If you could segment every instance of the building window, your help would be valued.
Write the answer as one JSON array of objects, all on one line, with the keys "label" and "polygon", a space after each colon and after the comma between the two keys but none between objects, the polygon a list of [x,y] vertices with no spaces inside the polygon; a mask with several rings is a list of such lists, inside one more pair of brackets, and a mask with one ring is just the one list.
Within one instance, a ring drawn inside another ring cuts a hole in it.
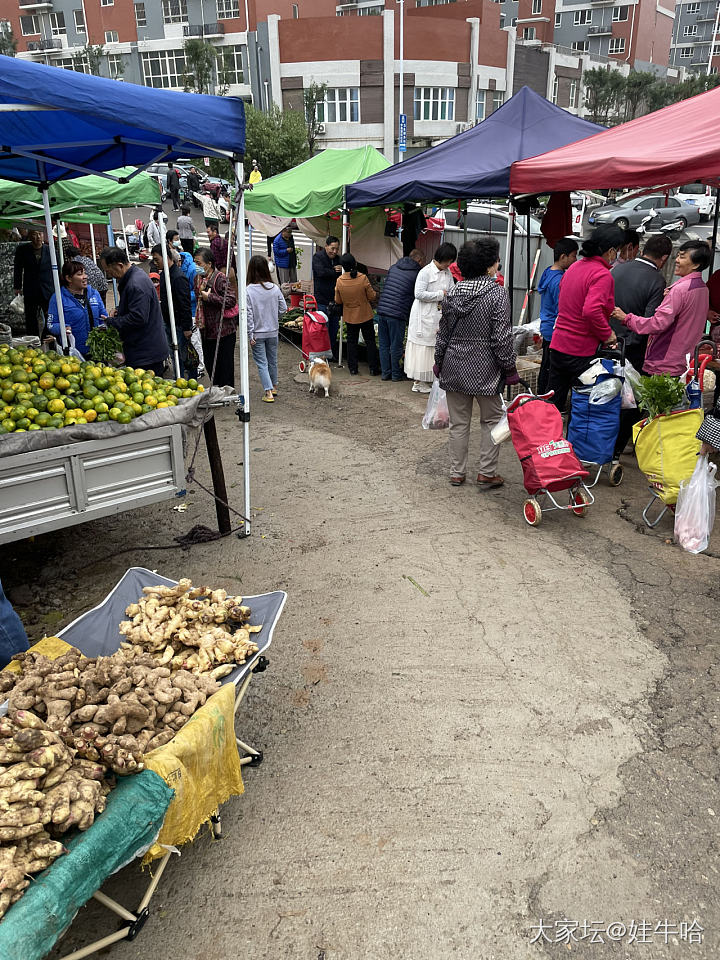
[{"label": "building window", "polygon": [[613,7],[612,20],[614,22],[622,22],[628,20],[628,7],[625,6],[621,7]]},{"label": "building window", "polygon": [[700,3],[695,2],[687,4],[685,8],[685,12],[689,14],[697,14],[700,10]]},{"label": "building window", "polygon": [[485,119],[486,111],[486,90],[482,89],[478,89],[476,97],[476,121],[482,121]]},{"label": "building window", "polygon": [[499,28],[502,29],[505,27],[505,19],[504,14],[500,16],[499,24]]},{"label": "building window", "polygon": [[612,37],[609,42],[609,47],[608,51],[609,55],[618,54],[625,52],[625,44],[626,42],[624,37]]},{"label": "building window", "polygon": [[542,13],[542,0],[532,0],[532,15],[538,15]]},{"label": "building window", "polygon": [[229,85],[236,85],[244,83],[243,61],[242,57],[243,47],[240,45],[219,48],[218,52],[219,56],[218,68],[222,75],[223,82]]},{"label": "building window", "polygon": [[185,84],[185,56],[182,50],[166,51],[142,52],[141,57],[143,73],[143,80],[145,85],[157,88],[183,88]]},{"label": "building window", "polygon": [[113,6],[114,4],[114,0],[101,0],[100,6],[104,7]]},{"label": "building window", "polygon": [[503,106],[504,100],[504,94],[502,91],[494,92],[493,99],[493,112]]},{"label": "building window", "polygon": [[574,25],[588,25],[592,23],[592,10],[578,10],[574,12]]},{"label": "building window", "polygon": [[51,12],[49,16],[51,31],[53,37],[58,37],[66,35],[66,29],[64,13],[62,12]]},{"label": "building window", "polygon": [[557,28],[561,27],[562,17],[563,16],[559,13],[555,13],[555,19],[554,24],[555,28]]},{"label": "building window", "polygon": [[76,10],[73,11],[74,17],[75,32],[79,35],[86,35],[86,27],[84,13],[83,9]]},{"label": "building window", "polygon": [[556,74],[553,79],[551,99],[552,103],[557,105],[558,100],[559,80]]},{"label": "building window", "polygon": [[184,23],[188,23],[187,4],[187,0],[162,0],[163,20],[165,24]]},{"label": "building window", "polygon": [[455,89],[448,87],[416,87],[414,91],[414,120],[454,120],[454,101]]},{"label": "building window", "polygon": [[217,15],[218,19],[232,19],[239,18],[240,15],[239,0],[217,0]]},{"label": "building window", "polygon": [[40,18],[36,15],[32,15],[30,16],[20,16],[21,33],[24,36],[40,35]]},{"label": "building window", "polygon": [[141,2],[142,3],[135,3],[134,8],[136,24],[137,27],[147,27],[147,21],[145,3]]},{"label": "building window", "polygon": [[111,30],[109,31],[105,31],[105,43],[115,43],[119,42],[118,31]]},{"label": "building window", "polygon": [[325,101],[317,104],[317,118],[319,122],[359,122],[359,88],[335,88],[329,87],[326,92]]},{"label": "building window", "polygon": [[511,26],[515,27],[517,25],[518,19],[517,17],[513,17],[511,20]]},{"label": "building window", "polygon": [[116,79],[122,76],[124,72],[123,56],[119,54],[107,54],[108,74],[111,79]]},{"label": "building window", "polygon": [[683,59],[690,59],[693,57],[695,48],[693,47],[685,47],[680,49],[679,57]]},{"label": "building window", "polygon": [[571,80],[569,87],[569,105],[572,109],[577,107],[577,80]]},{"label": "building window", "polygon": [[358,8],[357,12],[358,16],[368,16],[381,15],[383,11],[384,7],[382,6],[374,6],[368,7]]},{"label": "building window", "polygon": [[693,24],[691,25],[685,25],[683,28],[683,37],[692,37],[697,36],[698,31],[697,24]]},{"label": "building window", "polygon": [[525,40],[536,40],[536,27],[525,27],[523,30],[523,34],[522,38]]},{"label": "building window", "polygon": [[712,57],[713,56],[714,57],[720,55],[720,44],[717,43],[713,45]]},{"label": "building window", "polygon": [[86,59],[63,58],[55,63],[64,69],[86,74],[90,72]]},{"label": "building window", "polygon": [[298,19],[299,17],[299,8],[298,4],[292,4],[292,14],[294,19]]},{"label": "building window", "polygon": [[584,40],[582,41],[572,41],[572,51],[579,53],[584,53],[589,52],[589,40]]}]

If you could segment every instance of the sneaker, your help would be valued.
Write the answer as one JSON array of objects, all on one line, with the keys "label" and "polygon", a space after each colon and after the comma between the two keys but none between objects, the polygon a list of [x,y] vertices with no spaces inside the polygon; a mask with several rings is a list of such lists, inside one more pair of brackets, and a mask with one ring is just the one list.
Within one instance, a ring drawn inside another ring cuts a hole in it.
[{"label": "sneaker", "polygon": [[431,389],[430,385],[424,382],[420,381],[415,381],[413,384],[412,391],[417,393],[424,394],[430,393]]}]

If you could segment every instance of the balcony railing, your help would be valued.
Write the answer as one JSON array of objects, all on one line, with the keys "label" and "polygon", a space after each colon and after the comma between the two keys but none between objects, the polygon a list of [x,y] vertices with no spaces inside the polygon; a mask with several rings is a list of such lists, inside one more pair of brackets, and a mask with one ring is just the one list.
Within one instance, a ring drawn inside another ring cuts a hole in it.
[{"label": "balcony railing", "polygon": [[215,22],[211,23],[187,25],[183,26],[183,36],[189,38],[201,38],[217,36],[223,36],[225,33],[225,27],[224,23]]},{"label": "balcony railing", "polygon": [[606,25],[589,26],[588,31],[588,35],[612,35],[612,27],[611,23]]},{"label": "balcony railing", "polygon": [[55,50],[61,50],[63,46],[61,39],[51,38],[46,38],[35,41],[30,41],[28,44],[28,50],[32,52],[45,52]]},{"label": "balcony railing", "polygon": [[19,7],[20,11],[46,9],[52,9],[52,0],[19,0]]}]

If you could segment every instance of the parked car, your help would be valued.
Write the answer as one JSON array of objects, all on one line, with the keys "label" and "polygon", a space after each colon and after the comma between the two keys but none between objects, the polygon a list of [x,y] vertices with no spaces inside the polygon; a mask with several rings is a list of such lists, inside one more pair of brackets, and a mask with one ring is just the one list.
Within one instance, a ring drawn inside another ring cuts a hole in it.
[{"label": "parked car", "polygon": [[704,222],[714,216],[716,203],[717,189],[698,182],[681,186],[675,193],[675,197],[682,202],[697,207],[700,217],[700,222]]},{"label": "parked car", "polygon": [[666,197],[664,193],[619,201],[601,206],[590,214],[587,222],[592,226],[610,223],[624,229],[638,227],[646,218],[651,210],[655,211],[658,225],[674,221],[683,222],[683,229],[687,226],[699,223],[700,217],[698,207],[681,201],[674,196]]}]

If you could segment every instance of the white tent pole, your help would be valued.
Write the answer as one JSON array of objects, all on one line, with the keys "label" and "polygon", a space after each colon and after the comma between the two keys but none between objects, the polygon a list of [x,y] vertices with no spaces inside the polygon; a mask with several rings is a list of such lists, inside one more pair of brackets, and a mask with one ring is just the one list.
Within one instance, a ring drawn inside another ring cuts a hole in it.
[{"label": "white tent pole", "polygon": [[45,223],[52,270],[54,291],[56,298],[61,341],[64,353],[68,353],[68,341],[65,329],[65,321],[57,259],[55,247],[53,240],[52,223],[47,185],[43,185],[42,190],[43,203]]},{"label": "white tent pole", "polygon": [[244,526],[244,535],[249,536],[251,531],[250,520],[250,435],[249,427],[250,413],[249,364],[247,321],[246,282],[245,210],[244,191],[243,187],[244,169],[240,162],[235,162],[236,189],[239,193],[236,233],[237,241],[237,272],[239,315],[239,334],[240,374],[242,405],[241,417],[243,425],[243,489],[244,493],[243,512],[245,517]]},{"label": "white tent pole", "polygon": [[[115,245],[111,214],[108,214],[108,245],[113,246]],[[115,308],[119,307],[119,298],[118,294],[117,281],[113,278],[112,280],[113,294]]]},{"label": "white tent pole", "polygon": [[91,248],[93,262],[97,260],[96,244],[95,241],[94,228],[93,223],[89,224],[90,228],[90,232]]},{"label": "white tent pole", "polygon": [[61,227],[64,226],[58,218],[56,224],[57,234],[58,256],[58,267],[61,272],[64,264],[64,253],[62,245],[61,234]]},{"label": "white tent pole", "polygon": [[253,254],[253,228],[250,223],[248,226],[248,241],[249,257],[252,258]]},{"label": "white tent pole", "polygon": [[174,308],[170,277],[166,235],[165,220],[162,212],[158,218],[161,236],[161,245],[165,286],[168,303],[168,313],[170,325],[171,339],[171,344],[174,362],[175,374],[176,378],[181,378],[181,371]]},{"label": "white tent pole", "polygon": [[513,232],[513,208],[509,207],[507,223],[506,243],[505,250],[504,260],[503,264],[506,269],[510,259],[510,246],[512,242]]},{"label": "white tent pole", "polygon": [[126,226],[125,222],[122,208],[118,208],[122,226],[123,236],[125,243],[125,251],[129,258],[129,246],[128,242]]},{"label": "white tent pole", "polygon": [[[346,189],[343,185],[342,227],[342,243],[341,250],[342,254],[348,253],[349,239],[349,213],[346,203]],[[343,349],[343,318],[341,314],[339,328],[338,366],[342,367]]]}]

